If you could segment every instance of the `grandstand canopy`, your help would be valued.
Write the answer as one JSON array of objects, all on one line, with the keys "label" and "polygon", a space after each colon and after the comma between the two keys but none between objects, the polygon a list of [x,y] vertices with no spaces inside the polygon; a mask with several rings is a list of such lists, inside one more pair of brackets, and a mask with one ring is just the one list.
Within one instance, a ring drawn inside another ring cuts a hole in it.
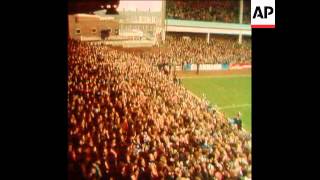
[{"label": "grandstand canopy", "polygon": [[176,26],[194,27],[205,28],[219,28],[232,29],[251,30],[251,26],[247,24],[230,23],[216,22],[199,21],[191,20],[183,20],[167,19],[167,25]]}]

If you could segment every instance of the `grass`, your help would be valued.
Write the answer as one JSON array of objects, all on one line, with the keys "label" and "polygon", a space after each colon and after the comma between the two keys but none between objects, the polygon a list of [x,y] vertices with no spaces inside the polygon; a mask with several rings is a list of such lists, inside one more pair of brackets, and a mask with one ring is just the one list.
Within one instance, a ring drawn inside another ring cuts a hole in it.
[{"label": "grass", "polygon": [[182,82],[184,86],[199,97],[202,97],[204,93],[206,97],[210,102],[211,104],[216,105],[225,113],[227,117],[235,117],[236,113],[240,111],[242,115],[243,126],[246,130],[251,131],[251,76],[224,76],[220,77],[205,77],[183,78]]}]

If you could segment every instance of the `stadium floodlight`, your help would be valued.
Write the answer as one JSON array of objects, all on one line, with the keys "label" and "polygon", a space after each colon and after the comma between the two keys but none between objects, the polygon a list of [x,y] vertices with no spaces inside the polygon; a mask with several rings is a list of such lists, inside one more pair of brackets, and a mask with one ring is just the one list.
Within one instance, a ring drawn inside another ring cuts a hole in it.
[{"label": "stadium floodlight", "polygon": [[117,5],[113,5],[114,8],[117,8]]},{"label": "stadium floodlight", "polygon": [[111,5],[109,3],[106,7],[109,9],[110,7],[111,9]]}]

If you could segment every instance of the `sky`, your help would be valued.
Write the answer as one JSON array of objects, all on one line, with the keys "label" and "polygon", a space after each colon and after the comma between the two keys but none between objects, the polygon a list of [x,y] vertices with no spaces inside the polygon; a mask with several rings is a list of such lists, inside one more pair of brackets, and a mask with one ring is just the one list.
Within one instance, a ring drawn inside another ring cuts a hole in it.
[{"label": "sky", "polygon": [[119,5],[120,6],[116,9],[119,11],[122,11],[124,7],[126,11],[127,10],[130,10],[135,11],[137,7],[139,11],[148,11],[150,7],[150,11],[161,11],[162,1],[163,0],[138,0],[140,1],[132,0],[120,0]]}]

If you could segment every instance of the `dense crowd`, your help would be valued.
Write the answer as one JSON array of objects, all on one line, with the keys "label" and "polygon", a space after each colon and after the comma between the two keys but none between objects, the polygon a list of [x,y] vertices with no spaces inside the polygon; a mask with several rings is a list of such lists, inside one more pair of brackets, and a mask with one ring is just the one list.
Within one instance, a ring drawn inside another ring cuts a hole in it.
[{"label": "dense crowd", "polygon": [[196,98],[189,93],[180,85],[174,82],[172,77],[166,75],[153,66],[145,59],[133,54],[118,51],[102,45],[93,45],[89,43],[69,40],[68,47],[68,135],[69,179],[173,179],[214,179],[218,180],[227,179],[251,179],[251,135],[242,129],[230,124],[223,114],[210,107],[206,101]]},{"label": "dense crowd", "polygon": [[251,24],[251,0],[244,0],[243,11],[243,24]]},{"label": "dense crowd", "polygon": [[[234,23],[239,23],[239,18],[240,0],[182,0],[178,0],[176,1],[167,1],[166,8],[166,13],[168,18],[187,20],[213,21],[221,22]],[[250,0],[244,0],[243,19],[243,23],[248,24],[250,23]]]},{"label": "dense crowd", "polygon": [[193,40],[186,40],[181,37],[171,35],[173,36],[167,36],[166,43],[155,51],[139,52],[141,58],[145,59],[153,64],[171,64],[180,65],[189,63],[190,64],[217,64],[219,63],[224,64],[247,63],[251,63],[251,41],[245,40],[242,44],[238,44],[236,39],[221,37],[217,37],[211,38],[208,44],[205,38],[197,37],[191,39]]}]

